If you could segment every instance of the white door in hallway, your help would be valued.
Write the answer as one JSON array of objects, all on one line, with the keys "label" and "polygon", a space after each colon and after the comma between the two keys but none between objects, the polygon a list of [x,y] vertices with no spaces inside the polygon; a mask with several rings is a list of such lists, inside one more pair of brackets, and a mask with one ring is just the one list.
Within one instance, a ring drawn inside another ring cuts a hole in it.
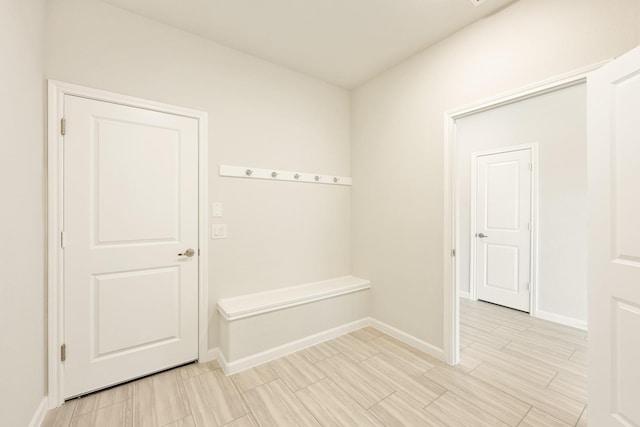
[{"label": "white door in hallway", "polygon": [[640,426],[640,48],[636,48],[593,73],[588,77],[588,193],[589,237],[588,251],[589,265],[588,277],[589,287],[589,424],[596,426]]},{"label": "white door in hallway", "polygon": [[68,398],[198,359],[198,123],[195,119],[90,99],[66,95],[64,101],[66,128],[63,145],[64,155],[64,339],[66,351],[64,366],[64,397]]},{"label": "white door in hallway", "polygon": [[530,308],[531,248],[531,234],[530,230],[531,214],[531,148],[478,156],[476,166],[476,231],[475,235],[476,249],[476,294],[478,299],[528,312]]}]

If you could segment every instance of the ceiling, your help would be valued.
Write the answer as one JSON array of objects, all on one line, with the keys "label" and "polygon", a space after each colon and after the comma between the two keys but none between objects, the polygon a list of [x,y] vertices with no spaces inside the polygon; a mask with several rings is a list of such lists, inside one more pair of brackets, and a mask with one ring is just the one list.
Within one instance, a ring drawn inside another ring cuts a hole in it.
[{"label": "ceiling", "polygon": [[353,88],[393,65],[468,25],[506,6],[515,0],[102,0],[118,7],[204,37],[244,52],[345,88]]}]

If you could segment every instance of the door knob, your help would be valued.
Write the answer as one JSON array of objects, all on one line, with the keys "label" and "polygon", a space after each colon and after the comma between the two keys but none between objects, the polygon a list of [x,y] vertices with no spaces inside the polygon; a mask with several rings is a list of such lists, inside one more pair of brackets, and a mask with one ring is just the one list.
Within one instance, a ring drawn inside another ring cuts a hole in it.
[{"label": "door knob", "polygon": [[192,257],[195,255],[195,250],[190,248],[191,249],[187,249],[184,253],[180,253],[177,255],[181,256]]},{"label": "door knob", "polygon": [[479,238],[487,238],[488,236],[482,233],[479,233],[475,235]]}]

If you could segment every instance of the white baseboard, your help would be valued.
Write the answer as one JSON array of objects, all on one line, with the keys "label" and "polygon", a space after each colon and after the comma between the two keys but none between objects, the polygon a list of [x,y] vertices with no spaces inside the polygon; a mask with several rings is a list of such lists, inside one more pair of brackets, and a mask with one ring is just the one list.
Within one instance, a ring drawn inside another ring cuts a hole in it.
[{"label": "white baseboard", "polygon": [[219,359],[221,353],[218,347],[214,348],[212,348],[208,349],[206,354],[200,357],[198,361],[201,363],[205,363],[214,360]]},{"label": "white baseboard", "polygon": [[460,298],[464,298],[468,300],[471,300],[471,296],[469,292],[462,291],[458,290],[458,295]]},{"label": "white baseboard", "polygon": [[440,360],[445,361],[443,349],[426,342],[387,324],[371,318],[369,320],[371,326],[390,336],[399,340]]},{"label": "white baseboard", "polygon": [[532,316],[545,320],[579,329],[587,331],[587,322],[573,318],[560,315],[554,313],[538,310]]},{"label": "white baseboard", "polygon": [[444,361],[444,350],[419,339],[387,324],[371,318],[364,318],[359,320],[291,342],[239,360],[228,362],[218,348],[210,349],[208,356],[209,360],[217,359],[226,375],[231,375],[266,363],[287,355],[324,342],[365,327],[370,326],[440,360]]},{"label": "white baseboard", "polygon": [[227,361],[222,352],[223,351],[219,351],[217,359],[219,364],[226,375],[228,375],[232,374],[229,370],[228,362]]},{"label": "white baseboard", "polygon": [[219,353],[218,360],[225,374],[229,375],[234,374],[271,361],[306,348],[340,336],[369,325],[371,319],[365,318],[335,328],[312,335],[265,351],[245,358],[230,362],[226,361],[221,352]]},{"label": "white baseboard", "polygon": [[48,408],[48,399],[46,395],[42,400],[32,418],[29,424],[29,427],[39,427],[41,426]]}]

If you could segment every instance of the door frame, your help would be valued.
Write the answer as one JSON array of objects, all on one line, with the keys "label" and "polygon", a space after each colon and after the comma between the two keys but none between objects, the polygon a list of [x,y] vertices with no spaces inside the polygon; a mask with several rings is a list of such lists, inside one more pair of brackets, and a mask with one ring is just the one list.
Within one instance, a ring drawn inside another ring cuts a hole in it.
[{"label": "door frame", "polygon": [[47,328],[48,406],[50,410],[64,403],[64,365],[60,360],[60,349],[64,339],[64,280],[63,260],[64,252],[61,247],[61,234],[64,222],[63,195],[63,136],[61,130],[61,121],[64,116],[64,96],[69,95],[192,118],[198,120],[198,246],[200,250],[198,273],[198,358],[201,362],[213,359],[215,354],[208,347],[208,244],[207,236],[208,222],[208,113],[204,112],[110,92],[52,80],[48,80],[47,143],[47,290]]},{"label": "door frame", "polygon": [[[476,278],[477,256],[476,236],[477,204],[477,161],[479,157],[516,151],[531,150],[531,155],[531,203],[530,222],[531,226],[530,245],[530,285],[529,289],[530,297],[530,304],[529,313],[533,316],[537,316],[537,297],[538,261],[538,179],[538,141],[530,143],[484,150],[471,153],[470,213],[470,266],[470,286],[469,299],[477,301],[477,282]],[[456,235],[459,231],[459,222],[456,222]],[[455,275],[459,277],[458,270]],[[456,268],[460,268],[459,262]]]},{"label": "door frame", "polygon": [[603,66],[612,59],[603,61],[511,91],[444,112],[443,171],[444,190],[443,229],[443,316],[443,353],[445,361],[452,365],[459,363],[460,354],[459,333],[459,302],[458,279],[457,275],[458,263],[455,251],[458,246],[460,237],[457,231],[460,215],[458,202],[456,156],[457,149],[456,128],[456,120],[488,110],[511,104],[570,87],[585,83],[589,73]]}]

